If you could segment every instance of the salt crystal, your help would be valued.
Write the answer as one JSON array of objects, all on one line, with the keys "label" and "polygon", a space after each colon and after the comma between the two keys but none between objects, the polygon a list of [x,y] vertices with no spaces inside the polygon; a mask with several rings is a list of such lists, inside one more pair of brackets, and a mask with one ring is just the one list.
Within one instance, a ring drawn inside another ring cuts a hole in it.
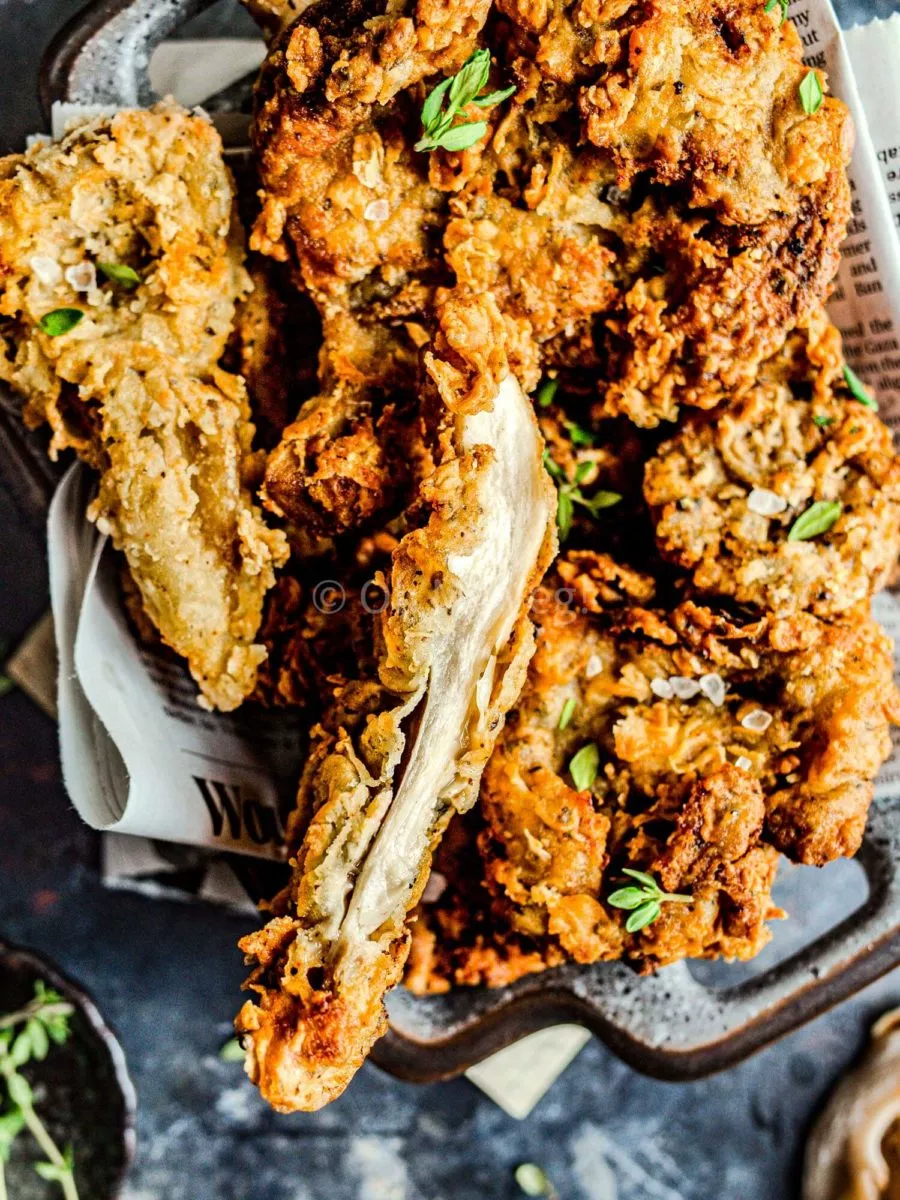
[{"label": "salt crystal", "polygon": [[745,771],[749,771],[753,765],[751,761],[746,755],[740,755],[735,760],[734,765],[738,768]]},{"label": "salt crystal", "polygon": [[370,202],[366,207],[364,211],[364,216],[366,220],[377,222],[384,222],[390,216],[390,208],[387,200],[383,199],[379,199]]},{"label": "salt crystal", "polygon": [[653,694],[663,699],[671,699],[673,695],[673,688],[671,684],[668,680],[660,678],[654,678],[650,683],[650,688]]},{"label": "salt crystal", "polygon": [[29,260],[29,265],[39,282],[49,287],[56,286],[62,279],[62,268],[56,259],[45,255],[35,255]]},{"label": "salt crystal", "polygon": [[720,676],[716,672],[702,675],[699,681],[699,686],[704,695],[717,707],[721,706],[724,702],[726,693],[726,685]]},{"label": "salt crystal", "polygon": [[92,263],[84,261],[75,266],[69,267],[65,273],[66,282],[77,292],[88,293],[97,286],[96,270]]},{"label": "salt crystal", "polygon": [[755,709],[745,715],[741,721],[741,725],[745,728],[754,732],[764,732],[771,724],[773,720],[772,715],[761,709]]},{"label": "salt crystal", "polygon": [[446,889],[448,882],[445,876],[437,871],[432,871],[427,882],[421,898],[422,902],[426,904],[435,903],[441,896]]},{"label": "salt crystal", "polygon": [[594,678],[602,672],[602,661],[598,655],[594,654],[588,660],[585,667],[585,677],[589,680]]},{"label": "salt crystal", "polygon": [[752,488],[747,500],[747,506],[750,511],[766,517],[779,515],[787,509],[787,501],[773,491],[765,488]]},{"label": "salt crystal", "polygon": [[700,685],[697,681],[681,676],[672,676],[669,681],[674,695],[680,699],[685,700],[693,699],[700,691]]}]

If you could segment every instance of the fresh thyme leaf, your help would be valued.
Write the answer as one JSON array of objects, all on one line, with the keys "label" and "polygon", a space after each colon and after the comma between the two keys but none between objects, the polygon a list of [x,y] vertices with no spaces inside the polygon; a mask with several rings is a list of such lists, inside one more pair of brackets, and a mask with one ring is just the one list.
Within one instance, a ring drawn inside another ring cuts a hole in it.
[{"label": "fresh thyme leaf", "polygon": [[835,422],[833,417],[816,414],[813,416],[813,420],[816,425],[821,428],[826,428]]},{"label": "fresh thyme leaf", "polygon": [[795,520],[788,534],[788,541],[793,542],[812,539],[830,530],[840,516],[842,509],[841,503],[836,501],[816,501],[800,516]]},{"label": "fresh thyme leaf", "polygon": [[631,868],[624,868],[622,873],[637,880],[646,886],[658,891],[659,887],[655,879],[651,874]]},{"label": "fresh thyme leaf", "polygon": [[423,106],[421,117],[423,128],[429,130],[435,126],[440,117],[444,97],[453,82],[453,77],[449,77],[434,88],[428,96]]},{"label": "fresh thyme leaf", "polygon": [[[584,461],[577,465],[574,475],[574,483],[577,485],[582,483],[591,474],[594,464],[590,461]],[[579,492],[579,500],[583,500]]]},{"label": "fresh thyme leaf", "polygon": [[594,438],[592,434],[576,423],[572,421],[566,420],[563,423],[573,445],[582,446],[593,446]]},{"label": "fresh thyme leaf", "polygon": [[219,1057],[222,1062],[243,1062],[246,1056],[242,1044],[238,1038],[233,1038],[223,1044],[219,1052]]},{"label": "fresh thyme leaf", "polygon": [[628,933],[635,933],[640,931],[658,918],[661,914],[661,904],[655,900],[649,900],[634,910],[626,921],[625,928]]},{"label": "fresh thyme leaf", "polygon": [[32,1106],[33,1094],[30,1086],[23,1076],[14,1072],[6,1074],[6,1085],[10,1100],[16,1105],[23,1109],[27,1109]]},{"label": "fresh thyme leaf", "polygon": [[25,1126],[25,1118],[20,1109],[16,1108],[0,1115],[0,1163],[9,1161],[11,1153],[12,1143]]},{"label": "fresh thyme leaf", "polygon": [[822,105],[824,97],[824,93],[819,73],[814,69],[809,69],[800,84],[798,90],[802,108],[807,115],[814,115]]},{"label": "fresh thyme leaf", "polygon": [[613,906],[625,910],[636,909],[646,902],[647,896],[644,889],[631,886],[615,890],[608,898],[608,903]]},{"label": "fresh thyme leaf", "polygon": [[768,0],[764,10],[767,14],[773,11],[780,6],[781,10],[781,19],[780,24],[783,25],[789,14],[789,4],[790,0]]},{"label": "fresh thyme leaf", "polygon": [[488,80],[491,60],[489,50],[481,48],[473,52],[461,69],[452,79],[449,99],[450,107],[454,112],[471,102],[485,86]]},{"label": "fresh thyme leaf", "polygon": [[482,108],[491,107],[501,103],[512,96],[516,90],[516,85],[510,85],[509,87],[489,93],[488,95],[474,99],[473,103]]},{"label": "fresh thyme leaf", "polygon": [[564,542],[571,531],[574,515],[574,504],[571,490],[565,486],[558,490],[557,523],[560,539]]},{"label": "fresh thyme leaf", "polygon": [[32,1018],[26,1023],[25,1032],[29,1036],[31,1047],[32,1057],[40,1062],[46,1057],[50,1047],[50,1040],[44,1024],[38,1018]]},{"label": "fresh thyme leaf", "polygon": [[577,703],[575,697],[569,697],[564,704],[560,716],[557,727],[559,731],[565,730],[568,726],[574,713]]},{"label": "fresh thyme leaf", "polygon": [[578,791],[590,790],[596,779],[599,767],[599,749],[595,743],[588,743],[577,752],[569,763],[569,772]]},{"label": "fresh thyme leaf", "polygon": [[40,329],[50,337],[56,337],[66,334],[77,326],[85,316],[84,312],[80,309],[64,307],[59,309],[53,310],[42,317],[39,322]]},{"label": "fresh thyme leaf", "polygon": [[542,1168],[536,1164],[528,1162],[520,1164],[515,1170],[514,1175],[515,1180],[521,1191],[528,1197],[549,1197],[552,1193],[552,1186],[548,1177]]},{"label": "fresh thyme leaf", "polygon": [[541,408],[547,408],[551,406],[559,387],[559,381],[556,379],[549,378],[542,382],[538,389],[536,396],[537,405]]},{"label": "fresh thyme leaf", "polygon": [[468,124],[463,124],[454,126],[441,133],[435,140],[434,148],[440,148],[450,151],[457,151],[469,148],[482,138],[487,131],[487,123],[482,120]]},{"label": "fresh thyme leaf", "polygon": [[878,406],[876,402],[871,396],[863,383],[849,365],[845,364],[843,368],[844,379],[851,393],[857,401],[873,411],[878,411]]},{"label": "fresh thyme leaf", "polygon": [[592,516],[596,517],[598,512],[602,510],[613,506],[619,503],[623,498],[621,494],[612,491],[600,490],[589,498],[579,497],[581,503],[590,511]]},{"label": "fresh thyme leaf", "polygon": [[564,473],[561,467],[555,461],[550,454],[549,450],[545,449],[543,453],[543,463],[545,468],[552,478],[559,480],[564,478]]},{"label": "fresh thyme leaf", "polygon": [[98,268],[104,276],[112,282],[128,289],[132,289],[140,285],[142,280],[139,274],[130,266],[112,262],[96,264]]}]

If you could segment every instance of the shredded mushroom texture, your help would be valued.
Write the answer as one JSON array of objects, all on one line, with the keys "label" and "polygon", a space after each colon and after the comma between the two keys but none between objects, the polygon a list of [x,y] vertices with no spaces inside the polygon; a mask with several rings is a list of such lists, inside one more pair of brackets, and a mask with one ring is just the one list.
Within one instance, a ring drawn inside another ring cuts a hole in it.
[{"label": "shredded mushroom texture", "polygon": [[316,811],[297,854],[294,880],[277,916],[263,931],[244,940],[243,947],[255,969],[249,982],[260,998],[245,1005],[237,1022],[248,1048],[247,1070],[270,1102],[281,1111],[314,1110],[341,1093],[386,1025],[383,995],[400,977],[408,950],[407,913],[416,904],[428,878],[432,850],[451,814],[469,808],[506,712],[518,695],[534,645],[527,603],[553,551],[554,491],[541,463],[541,441],[530,405],[514,378],[505,379],[491,408],[455,420],[452,452],[425,486],[433,513],[427,525],[405,536],[394,553],[390,605],[381,624],[385,648],[379,668],[384,701],[354,739],[343,727],[330,745],[326,743],[305,781]]}]

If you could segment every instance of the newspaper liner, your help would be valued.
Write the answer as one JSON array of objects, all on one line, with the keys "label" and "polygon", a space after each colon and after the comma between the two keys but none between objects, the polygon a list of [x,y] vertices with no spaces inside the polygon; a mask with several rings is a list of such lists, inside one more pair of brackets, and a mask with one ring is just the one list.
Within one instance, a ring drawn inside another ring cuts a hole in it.
[{"label": "newspaper liner", "polygon": [[[59,698],[62,758],[66,786],[80,815],[93,827],[113,832],[105,840],[105,877],[121,884],[162,876],[172,867],[150,842],[118,834],[136,834],[219,850],[228,849],[276,859],[283,856],[278,842],[255,840],[260,828],[255,804],[267,809],[275,826],[291,799],[302,753],[300,734],[276,717],[266,735],[280,745],[278,770],[263,769],[256,740],[238,718],[204,714],[190,706],[188,677],[171,662],[137,648],[123,619],[117,590],[103,541],[83,517],[91,480],[83,468],[72,468],[54,499],[48,531],[53,609],[60,657]],[[879,397],[882,415],[893,429],[900,427],[900,240],[900,140],[900,14],[841,34],[829,0],[792,0],[789,13],[803,40],[808,65],[828,71],[831,90],[848,104],[856,122],[857,140],[851,171],[854,214],[830,311],[844,336],[847,360]],[[489,1058],[468,1075],[513,1117],[524,1119],[590,1035],[578,1026],[546,1030],[524,1043]],[[242,75],[259,51],[259,42],[202,43],[210,87],[206,94],[191,43],[168,43],[157,50],[150,69],[158,91],[172,91],[185,103],[197,103]],[[218,903],[246,910],[239,886],[223,863],[214,863],[199,895]],[[892,637],[900,639],[900,602],[886,592],[874,600],[874,613]],[[879,776],[875,796],[893,793],[900,784],[900,732],[895,731],[895,754]],[[76,106],[57,106],[53,134],[86,112]],[[539,1040],[542,1066],[534,1070]],[[525,1096],[522,1078],[531,1081]]]}]

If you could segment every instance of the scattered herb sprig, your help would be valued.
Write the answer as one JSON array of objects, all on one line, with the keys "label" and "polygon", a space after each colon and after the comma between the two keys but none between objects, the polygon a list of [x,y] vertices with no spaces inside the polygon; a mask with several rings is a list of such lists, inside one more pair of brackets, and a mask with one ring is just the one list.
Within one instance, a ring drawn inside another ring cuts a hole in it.
[{"label": "scattered herb sprig", "polygon": [[576,468],[573,480],[569,481],[563,470],[552,458],[548,450],[544,451],[544,464],[548,472],[556,483],[558,492],[557,525],[561,542],[565,541],[571,531],[576,504],[586,509],[593,518],[597,518],[600,511],[618,504],[623,499],[620,493],[601,489],[589,497],[585,496],[580,486],[591,472],[593,464],[589,462],[580,463]]},{"label": "scattered herb sprig", "polygon": [[141,276],[129,265],[112,262],[97,262],[97,269],[111,282],[129,290],[136,288],[142,283]]},{"label": "scattered herb sprig", "polygon": [[693,896],[686,894],[667,893],[662,890],[652,875],[633,869],[625,868],[622,873],[634,879],[640,886],[631,885],[618,889],[609,896],[608,901],[610,905],[630,912],[625,926],[627,933],[636,933],[655,921],[661,914],[663,903],[693,904]]},{"label": "scattered herb sprig", "polygon": [[846,385],[855,399],[866,407],[874,411],[878,411],[878,406],[859,377],[848,364],[843,365],[843,374]]},{"label": "scattered herb sprig", "polygon": [[74,1154],[71,1145],[62,1152],[35,1111],[33,1089],[19,1070],[31,1061],[43,1061],[53,1045],[64,1045],[70,1034],[69,1021],[73,1008],[61,995],[39,980],[35,983],[34,998],[20,1010],[0,1016],[0,1088],[5,1089],[7,1102],[0,1117],[0,1200],[7,1198],[4,1164],[9,1161],[14,1140],[25,1129],[30,1133],[47,1159],[35,1164],[35,1172],[46,1180],[59,1184],[64,1200],[79,1200],[74,1175]]},{"label": "scattered herb sprig", "polygon": [[780,23],[782,26],[788,17],[790,0],[767,0],[764,11],[769,13],[780,7],[781,11],[781,18]]},{"label": "scattered herb sprig", "polygon": [[816,501],[802,514],[794,522],[788,534],[788,542],[794,542],[812,539],[830,530],[840,516],[842,509],[841,503],[837,501]]},{"label": "scattered herb sprig", "polygon": [[490,72],[491,58],[489,50],[482,48],[472,54],[457,74],[444,80],[430,92],[423,106],[421,117],[424,136],[415,145],[415,151],[426,152],[441,149],[456,151],[470,147],[483,137],[487,130],[487,124],[484,120],[455,123],[456,118],[470,103],[482,108],[495,106],[512,96],[516,89],[512,86],[482,96],[478,95],[487,84]]},{"label": "scattered herb sprig", "polygon": [[49,337],[56,337],[64,335],[76,327],[83,319],[85,315],[83,310],[72,307],[64,307],[47,312],[39,321],[39,327]]},{"label": "scattered herb sprig", "polygon": [[582,747],[573,757],[569,764],[569,773],[578,791],[590,790],[596,780],[599,768],[599,749],[596,743],[591,742]]},{"label": "scattered herb sprig", "polygon": [[800,101],[804,112],[808,115],[814,115],[822,105],[824,98],[824,92],[819,74],[815,69],[809,69],[800,84],[798,89]]}]

